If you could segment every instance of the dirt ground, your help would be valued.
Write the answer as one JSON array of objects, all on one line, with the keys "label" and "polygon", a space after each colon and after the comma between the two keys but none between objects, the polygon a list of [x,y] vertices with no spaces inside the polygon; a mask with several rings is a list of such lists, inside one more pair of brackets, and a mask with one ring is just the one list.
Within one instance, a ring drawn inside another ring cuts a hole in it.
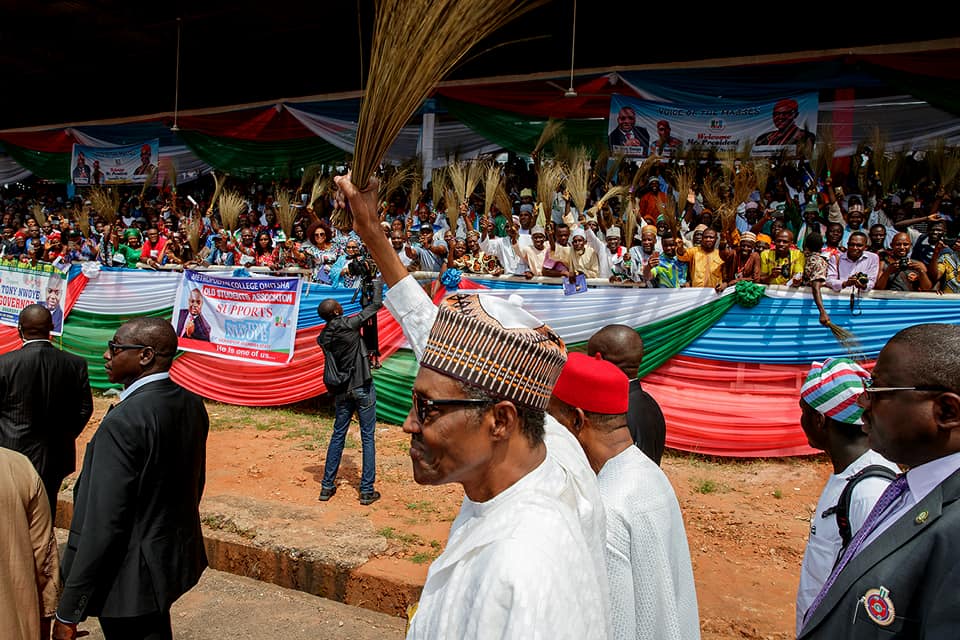
[{"label": "dirt ground", "polygon": [[[340,469],[338,492],[327,504],[316,501],[333,416],[329,408],[309,402],[292,409],[255,409],[208,403],[211,430],[208,441],[207,482],[202,508],[206,525],[261,542],[293,539],[345,567],[362,567],[367,574],[384,577],[378,589],[392,580],[422,585],[430,563],[441,551],[463,495],[459,486],[423,487],[413,483],[408,454],[408,437],[396,426],[377,425],[377,487],[383,499],[368,508],[357,503],[361,452],[356,424],[352,425]],[[830,471],[826,458],[723,460],[667,451],[662,465],[674,488],[683,512],[696,582],[704,640],[739,638],[785,639],[793,637],[795,595],[810,516]],[[113,398],[96,398],[95,415],[79,440],[82,446],[88,441]],[[390,594],[366,593],[346,600],[364,607],[363,597],[381,600]],[[84,452],[79,446],[78,467]]]}]

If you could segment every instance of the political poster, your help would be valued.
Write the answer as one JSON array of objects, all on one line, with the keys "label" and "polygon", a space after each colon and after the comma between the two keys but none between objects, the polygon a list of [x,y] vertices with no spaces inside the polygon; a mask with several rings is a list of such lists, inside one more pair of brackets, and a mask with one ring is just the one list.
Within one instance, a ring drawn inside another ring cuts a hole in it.
[{"label": "political poster", "polygon": [[0,324],[17,327],[21,309],[32,304],[42,304],[51,312],[53,323],[53,335],[62,335],[65,314],[64,303],[66,292],[66,275],[52,264],[41,264],[33,265],[12,260],[0,260]]},{"label": "political poster", "polygon": [[139,144],[108,147],[96,147],[74,144],[71,159],[71,179],[74,186],[94,186],[143,184],[151,174],[155,175],[159,162],[159,139],[154,139]]},{"label": "political poster", "polygon": [[293,356],[300,299],[300,278],[250,277],[236,277],[186,270],[179,284],[172,320],[177,335],[180,349],[228,359],[278,365],[288,363]]},{"label": "political poster", "polygon": [[785,155],[792,157],[799,156],[812,147],[816,139],[818,100],[817,92],[769,100],[749,102],[737,101],[723,101],[716,103],[659,103],[616,94],[611,97],[608,131],[608,140],[611,153],[620,153],[632,158],[645,158],[652,155],[670,157],[683,148],[697,147],[719,151],[741,149],[752,142],[751,156]]}]

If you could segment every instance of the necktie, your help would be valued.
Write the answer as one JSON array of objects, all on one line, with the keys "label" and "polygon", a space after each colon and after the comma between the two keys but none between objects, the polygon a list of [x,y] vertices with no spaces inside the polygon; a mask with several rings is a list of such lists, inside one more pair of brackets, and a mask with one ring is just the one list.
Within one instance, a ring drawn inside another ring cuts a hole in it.
[{"label": "necktie", "polygon": [[901,474],[894,481],[890,483],[873,508],[865,521],[855,536],[847,547],[820,591],[804,616],[804,623],[806,623],[821,603],[843,569],[855,555],[864,541],[882,520],[882,515],[908,488],[906,474]]}]

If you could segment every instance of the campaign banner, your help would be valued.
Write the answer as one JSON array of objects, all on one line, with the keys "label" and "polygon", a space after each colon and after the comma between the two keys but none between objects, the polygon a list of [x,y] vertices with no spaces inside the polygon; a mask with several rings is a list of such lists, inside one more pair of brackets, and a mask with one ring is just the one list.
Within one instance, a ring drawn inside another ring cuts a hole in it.
[{"label": "campaign banner", "polygon": [[159,161],[159,139],[153,139],[139,144],[108,147],[96,147],[77,144],[72,145],[71,170],[72,183],[77,186],[125,185],[143,184],[152,172],[155,176]]},{"label": "campaign banner", "polygon": [[300,278],[248,277],[224,276],[190,270],[185,270],[179,285],[172,320],[177,335],[180,349],[229,359],[278,365],[288,363],[293,356],[300,299]]},{"label": "campaign banner", "polygon": [[17,327],[21,309],[32,304],[42,304],[51,312],[53,323],[53,335],[62,335],[64,318],[64,301],[66,294],[66,275],[52,264],[41,264],[33,265],[12,260],[0,260],[0,324]]},{"label": "campaign banner", "polygon": [[794,158],[816,142],[818,94],[814,92],[771,100],[749,102],[731,101],[710,104],[653,102],[616,94],[611,97],[608,140],[611,153],[620,153],[632,158],[645,158],[651,155],[670,157],[680,149],[693,146],[720,151],[741,149],[749,142],[753,143],[751,156],[768,156],[783,153]]}]

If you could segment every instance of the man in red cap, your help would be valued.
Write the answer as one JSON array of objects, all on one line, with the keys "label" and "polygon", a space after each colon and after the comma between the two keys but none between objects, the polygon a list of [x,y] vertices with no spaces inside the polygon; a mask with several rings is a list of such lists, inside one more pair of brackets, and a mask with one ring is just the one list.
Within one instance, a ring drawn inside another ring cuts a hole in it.
[{"label": "man in red cap", "polygon": [[145,143],[141,147],[140,151],[141,165],[136,168],[134,172],[134,176],[147,176],[157,168],[151,163],[152,156],[152,150],[150,145]]},{"label": "man in red cap", "polygon": [[764,133],[758,136],[755,144],[760,146],[773,145],[799,145],[814,144],[816,135],[805,129],[801,129],[794,123],[799,114],[799,106],[796,100],[787,98],[778,101],[773,108],[772,117],[776,130]]},{"label": "man in red cap", "polygon": [[606,512],[606,562],[610,588],[611,638],[682,640],[700,637],[698,610],[690,555],[679,505],[671,485],[662,470],[636,447],[627,427],[629,379],[614,363],[580,353],[570,353],[554,388],[547,410],[577,438],[598,478],[601,496]]}]

